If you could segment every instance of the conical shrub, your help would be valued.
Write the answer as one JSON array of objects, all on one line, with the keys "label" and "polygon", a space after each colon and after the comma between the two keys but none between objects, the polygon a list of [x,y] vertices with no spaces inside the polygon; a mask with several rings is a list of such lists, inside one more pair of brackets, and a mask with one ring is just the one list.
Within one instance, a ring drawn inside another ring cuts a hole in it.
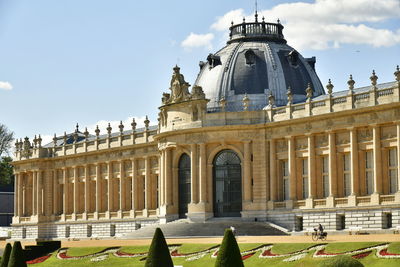
[{"label": "conical shrub", "polygon": [[163,234],[160,228],[156,228],[152,241],[148,254],[146,261],[145,267],[174,267],[173,262],[166,242]]},{"label": "conical shrub", "polygon": [[12,248],[11,244],[7,243],[2,257],[1,260],[1,262],[0,267],[7,267],[8,265],[9,260]]},{"label": "conical shrub", "polygon": [[21,244],[19,241],[15,241],[17,242],[14,242],[9,260],[8,265],[8,267],[27,267],[27,266]]},{"label": "conical shrub", "polygon": [[244,266],[238,245],[234,236],[231,230],[230,229],[226,229],[225,231],[223,240],[219,250],[215,265],[215,267],[244,267]]}]

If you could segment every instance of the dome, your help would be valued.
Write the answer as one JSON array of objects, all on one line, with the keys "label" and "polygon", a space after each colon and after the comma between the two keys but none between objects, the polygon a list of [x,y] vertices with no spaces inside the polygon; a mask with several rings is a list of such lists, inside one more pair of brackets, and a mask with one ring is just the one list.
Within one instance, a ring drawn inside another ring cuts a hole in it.
[{"label": "dome", "polygon": [[282,32],[283,28],[279,21],[276,23],[258,22],[256,13],[256,22],[238,24],[230,26],[230,39],[225,47],[214,54],[209,54],[205,62],[200,62],[200,72],[194,84],[202,87],[206,96],[210,101],[207,108],[217,110],[221,99],[226,99],[226,110],[232,111],[241,110],[243,105],[242,100],[246,94],[250,100],[249,109],[254,110],[263,109],[268,103],[268,97],[271,93],[275,99],[275,106],[287,105],[287,89],[290,85],[294,103],[306,100],[306,89],[310,83],[314,97],[324,94],[324,90],[314,68],[315,62],[315,57],[305,58],[293,48],[287,44]]}]

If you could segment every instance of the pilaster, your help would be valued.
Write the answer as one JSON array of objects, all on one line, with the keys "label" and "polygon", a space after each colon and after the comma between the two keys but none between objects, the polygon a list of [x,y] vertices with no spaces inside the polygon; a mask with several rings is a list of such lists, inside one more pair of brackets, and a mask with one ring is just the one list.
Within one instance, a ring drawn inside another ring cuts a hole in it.
[{"label": "pilaster", "polygon": [[191,152],[190,150],[191,156],[191,200],[191,204],[195,204],[198,203],[199,199],[198,198],[198,178],[197,176],[198,172],[197,168],[198,164],[197,151],[197,145],[195,144],[191,144]]},{"label": "pilaster", "polygon": [[270,179],[271,183],[270,188],[270,193],[271,199],[272,201],[276,201],[278,198],[277,178],[276,167],[276,141],[273,139],[271,139],[270,142]]},{"label": "pilaster", "polygon": [[251,178],[252,180],[251,173],[251,158],[250,141],[244,141],[244,159],[243,176],[244,182],[243,180],[244,188],[244,197],[243,195],[244,202],[248,202],[247,203],[252,201],[251,186]]},{"label": "pilaster", "polygon": [[374,194],[381,194],[382,192],[382,165],[381,148],[381,144],[380,129],[379,125],[374,125],[373,128],[373,144],[374,166],[373,164],[374,170]]},{"label": "pilaster", "polygon": [[359,195],[359,172],[358,151],[357,129],[353,127],[353,128],[348,129],[350,130],[350,151],[351,171],[351,195],[355,195],[355,196]]},{"label": "pilaster", "polygon": [[208,202],[207,197],[207,168],[206,149],[206,144],[204,143],[199,144],[200,149],[200,153],[199,164],[200,168],[199,172],[200,176],[200,203],[206,203]]},{"label": "pilaster", "polygon": [[295,154],[295,138],[292,136],[288,137],[287,136],[288,146],[288,155],[289,171],[290,179],[289,177],[290,190],[289,194],[291,200],[295,200],[297,199],[296,188],[296,170],[295,161],[296,163]]}]

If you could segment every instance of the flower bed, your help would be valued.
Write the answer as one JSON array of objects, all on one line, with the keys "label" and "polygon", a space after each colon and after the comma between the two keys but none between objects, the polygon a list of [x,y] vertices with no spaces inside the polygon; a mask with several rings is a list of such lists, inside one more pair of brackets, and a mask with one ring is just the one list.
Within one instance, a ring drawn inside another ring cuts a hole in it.
[{"label": "flower bed", "polygon": [[34,260],[26,261],[27,264],[35,264],[44,262],[46,260],[51,257],[51,253],[50,255],[43,256],[35,259]]}]

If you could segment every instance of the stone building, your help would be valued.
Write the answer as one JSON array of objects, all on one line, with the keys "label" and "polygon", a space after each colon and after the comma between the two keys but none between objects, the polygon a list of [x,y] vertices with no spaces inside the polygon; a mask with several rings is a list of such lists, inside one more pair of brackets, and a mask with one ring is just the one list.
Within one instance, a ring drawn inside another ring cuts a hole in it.
[{"label": "stone building", "polygon": [[285,42],[282,24],[259,21],[256,13],[255,22],[244,22],[230,27],[230,38],[226,46],[200,63],[200,72],[191,90],[177,66],[173,70],[169,93],[162,94],[158,125],[151,126],[146,118],[145,127],[137,130],[135,120],[129,125],[120,124],[118,129],[107,128],[107,133],[80,131],[77,125],[75,132],[54,137],[53,142],[44,145],[39,135],[31,141],[27,138],[16,143],[15,170],[15,215],[13,219],[13,238],[27,238],[110,237],[133,231],[140,225],[163,223],[186,217],[193,221],[204,221],[214,217],[240,217],[244,220],[268,221],[295,231],[321,223],[329,230],[340,230],[359,225],[368,230],[400,226],[400,72],[398,66],[392,83],[377,84],[377,74],[372,73],[370,86],[355,89],[355,82],[350,75],[347,91],[334,92],[331,80],[326,86],[326,92],[314,70],[315,58],[304,58]]}]

